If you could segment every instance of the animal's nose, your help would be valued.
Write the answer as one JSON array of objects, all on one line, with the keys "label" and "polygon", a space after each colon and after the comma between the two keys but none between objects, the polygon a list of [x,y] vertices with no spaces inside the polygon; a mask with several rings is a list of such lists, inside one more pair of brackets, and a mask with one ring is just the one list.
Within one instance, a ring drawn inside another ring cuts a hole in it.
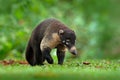
[{"label": "animal's nose", "polygon": [[77,51],[75,50],[74,49],[71,53],[74,55],[77,55]]},{"label": "animal's nose", "polygon": [[70,52],[74,55],[77,55],[77,51],[75,46],[74,46],[70,48]]}]

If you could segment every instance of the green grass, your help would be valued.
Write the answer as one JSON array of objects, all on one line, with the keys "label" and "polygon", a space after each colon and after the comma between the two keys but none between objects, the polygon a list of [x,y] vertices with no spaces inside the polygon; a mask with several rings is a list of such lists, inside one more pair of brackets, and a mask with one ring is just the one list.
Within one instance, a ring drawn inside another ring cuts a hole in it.
[{"label": "green grass", "polygon": [[90,62],[90,64],[88,65],[83,64],[84,61],[80,60],[72,60],[74,59],[65,61],[64,65],[60,66],[59,64],[58,66],[56,62],[52,65],[45,63],[45,65],[43,66],[37,66],[33,67],[28,65],[24,65],[16,64],[4,66],[5,65],[0,65],[0,80],[16,80],[14,79],[19,80],[26,79],[31,80],[35,79],[44,80],[42,79],[47,80],[57,80],[55,79],[60,80],[120,80],[120,61],[118,60],[109,60],[111,61],[107,60],[84,60]]}]

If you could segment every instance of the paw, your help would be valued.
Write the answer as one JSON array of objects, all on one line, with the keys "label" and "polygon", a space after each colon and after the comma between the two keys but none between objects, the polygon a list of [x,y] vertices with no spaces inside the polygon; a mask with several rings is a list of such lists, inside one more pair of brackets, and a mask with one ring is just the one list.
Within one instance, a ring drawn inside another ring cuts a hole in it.
[{"label": "paw", "polygon": [[53,59],[50,59],[46,61],[50,64],[53,64],[53,62],[54,64]]}]

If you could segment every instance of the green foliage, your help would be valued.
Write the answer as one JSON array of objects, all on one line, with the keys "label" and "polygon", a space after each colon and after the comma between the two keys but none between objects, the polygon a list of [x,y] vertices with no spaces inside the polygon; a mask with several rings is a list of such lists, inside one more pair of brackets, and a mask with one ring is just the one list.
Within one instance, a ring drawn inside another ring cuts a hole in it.
[{"label": "green foliage", "polygon": [[[0,59],[2,59],[6,57],[6,56],[10,56],[11,54],[20,56],[19,55],[23,56],[20,54],[24,53],[27,42],[32,31],[37,24],[43,20],[47,18],[52,18],[50,17],[56,18],[62,21],[63,22],[76,32],[77,38],[76,44],[78,51],[78,52],[83,59],[90,58],[118,58],[120,57],[119,52],[120,54],[119,46],[120,42],[119,41],[119,29],[118,24],[119,18],[114,12],[118,13],[117,12],[117,10],[115,6],[118,2],[107,0],[100,0],[102,1],[94,0],[70,0],[72,1],[66,0],[0,0]],[[115,15],[113,16],[111,18],[111,15]]]}]

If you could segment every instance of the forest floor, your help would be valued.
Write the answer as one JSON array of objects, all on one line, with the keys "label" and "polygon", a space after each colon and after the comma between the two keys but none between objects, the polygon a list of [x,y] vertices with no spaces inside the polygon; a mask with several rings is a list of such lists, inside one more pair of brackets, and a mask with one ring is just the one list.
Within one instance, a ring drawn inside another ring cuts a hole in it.
[{"label": "forest floor", "polygon": [[66,60],[63,65],[58,65],[56,61],[53,65],[47,63],[46,62],[44,66],[35,66],[33,67],[29,65],[26,61],[12,60],[1,60],[0,63],[0,80],[25,80],[34,80],[34,79],[38,80],[42,79],[41,80],[45,79],[43,80],[120,80],[120,60],[83,60],[85,61],[79,60],[74,60],[68,59],[70,60]]}]

